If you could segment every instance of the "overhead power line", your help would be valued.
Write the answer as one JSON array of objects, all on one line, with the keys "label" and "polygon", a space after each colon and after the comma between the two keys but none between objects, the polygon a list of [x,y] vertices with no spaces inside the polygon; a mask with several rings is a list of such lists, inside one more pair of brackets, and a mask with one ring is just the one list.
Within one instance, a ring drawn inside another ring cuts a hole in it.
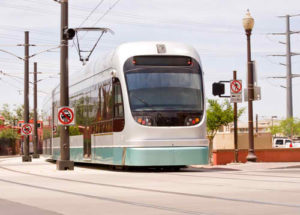
[{"label": "overhead power line", "polygon": [[[121,0],[116,0],[113,5],[106,10],[103,14],[103,15],[99,17],[97,21],[91,26],[94,27],[108,14],[120,1]],[[79,39],[81,40],[86,36],[88,32],[87,32]]]},{"label": "overhead power line", "polygon": [[96,6],[89,14],[81,23],[79,26],[79,27],[83,27],[82,26],[91,16],[99,7],[104,1],[105,0],[101,0]]},{"label": "overhead power line", "polygon": [[94,23],[93,27],[97,25],[111,10],[121,1],[119,0],[118,0],[110,7],[109,8],[98,20]]}]

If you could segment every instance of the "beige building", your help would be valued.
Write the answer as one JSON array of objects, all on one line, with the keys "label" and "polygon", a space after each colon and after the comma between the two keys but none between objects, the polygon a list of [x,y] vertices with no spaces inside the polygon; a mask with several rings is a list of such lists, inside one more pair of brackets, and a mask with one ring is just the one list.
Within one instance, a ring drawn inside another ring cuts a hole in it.
[{"label": "beige building", "polygon": [[[265,133],[269,132],[269,128],[273,126],[271,125],[278,125],[280,122],[280,120],[273,120],[270,119],[266,120],[260,120],[256,123],[254,120],[254,133]],[[248,122],[242,121],[238,121],[238,133],[248,133]],[[219,129],[218,133],[233,133],[234,131],[234,125],[235,124],[231,123],[227,126],[224,126]]]},{"label": "beige building", "polygon": [[[269,129],[272,125],[278,125],[280,121],[278,120],[274,120],[268,119],[270,120],[259,120],[258,123],[254,122],[254,139],[255,149],[268,149],[272,148],[272,135],[269,131]],[[233,135],[234,131],[234,127],[233,122],[227,126],[220,128],[214,139],[213,148],[214,150],[225,149],[234,149],[234,140]],[[248,141],[248,122],[238,121],[238,149],[248,149],[249,142]]]}]

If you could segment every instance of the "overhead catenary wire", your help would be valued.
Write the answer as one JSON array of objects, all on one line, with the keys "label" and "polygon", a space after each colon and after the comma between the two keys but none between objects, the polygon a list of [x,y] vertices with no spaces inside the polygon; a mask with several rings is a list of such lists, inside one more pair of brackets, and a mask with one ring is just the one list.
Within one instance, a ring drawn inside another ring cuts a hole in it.
[{"label": "overhead catenary wire", "polygon": [[[97,20],[92,26],[93,27],[94,27],[108,14],[120,1],[121,0],[116,0],[113,5],[106,10],[102,15],[103,16],[100,16]],[[82,37],[81,39],[80,37],[81,40],[86,36],[88,32],[86,32]]]},{"label": "overhead catenary wire", "polygon": [[105,0],[101,0],[96,6],[88,15],[81,23],[78,27],[82,27],[83,25],[91,16],[99,7],[104,1]]}]

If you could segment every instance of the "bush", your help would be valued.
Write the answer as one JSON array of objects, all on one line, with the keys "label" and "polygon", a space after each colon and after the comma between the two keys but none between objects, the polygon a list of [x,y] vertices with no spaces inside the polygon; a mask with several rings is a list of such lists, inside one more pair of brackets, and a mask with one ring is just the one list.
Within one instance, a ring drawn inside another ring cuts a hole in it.
[{"label": "bush", "polygon": [[17,141],[20,137],[16,130],[10,129],[5,129],[1,131],[0,132],[0,155],[4,155],[15,154],[16,152],[16,139]]},{"label": "bush", "polygon": [[0,132],[0,139],[4,139],[9,140],[13,142],[14,142],[18,139],[20,138],[20,137],[16,130],[12,129],[5,129],[1,131]]}]

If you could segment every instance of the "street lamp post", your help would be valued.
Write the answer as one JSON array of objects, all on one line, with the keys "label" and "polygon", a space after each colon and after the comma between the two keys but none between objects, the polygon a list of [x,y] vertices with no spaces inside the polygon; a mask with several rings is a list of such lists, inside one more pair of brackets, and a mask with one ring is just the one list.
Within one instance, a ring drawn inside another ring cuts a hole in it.
[{"label": "street lamp post", "polygon": [[250,38],[252,29],[254,25],[254,20],[251,16],[249,11],[248,9],[246,15],[243,19],[243,26],[245,30],[247,38],[247,61],[248,87],[248,128],[249,148],[247,157],[247,161],[254,162],[256,162],[256,156],[254,152],[254,144],[253,123],[253,110],[254,90],[253,70],[253,66],[251,60],[251,49]]}]

